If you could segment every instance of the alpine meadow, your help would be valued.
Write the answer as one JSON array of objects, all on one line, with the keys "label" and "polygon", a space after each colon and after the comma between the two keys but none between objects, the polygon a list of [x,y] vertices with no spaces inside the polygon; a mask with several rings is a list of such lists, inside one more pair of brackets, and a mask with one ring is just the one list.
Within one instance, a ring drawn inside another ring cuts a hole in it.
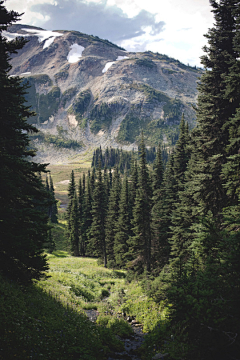
[{"label": "alpine meadow", "polygon": [[[198,94],[196,104],[173,98],[145,84],[138,73],[138,81],[119,86],[120,91],[128,90],[129,98],[140,101],[128,106],[125,98],[116,103],[100,101],[102,96],[94,95],[94,76],[81,92],[76,86],[61,93],[65,80],[70,82],[71,65],[55,79],[40,73],[29,76],[11,74],[11,68],[17,69],[18,55],[22,62],[24,47],[34,40],[23,34],[20,25],[13,25],[24,15],[6,9],[4,1],[0,0],[0,263],[0,359],[5,360],[115,360],[240,360],[240,6],[240,2],[235,0],[209,0],[215,23],[205,36],[207,41],[201,61],[203,70],[178,63],[161,72],[170,77],[174,87],[177,83],[177,76],[199,77],[197,87]],[[63,31],[55,32],[45,41],[43,49],[52,46],[64,36],[77,36],[92,48],[97,45],[122,54],[102,71],[99,76],[108,72],[110,68],[129,66],[133,74],[137,66],[144,67],[143,74],[158,74],[159,59],[169,65],[176,61],[164,55],[149,52],[125,56],[124,50],[106,40],[76,32],[68,35]],[[47,146],[53,152],[62,150],[62,162],[42,163]],[[88,59],[81,60],[91,71],[100,58],[90,54]],[[72,124],[64,128],[64,110]],[[44,61],[34,55],[34,66]],[[174,69],[175,65],[183,69],[180,75]],[[45,85],[51,83],[52,90],[46,90]],[[144,119],[149,104],[151,111]],[[47,116],[39,123],[43,113]]]}]

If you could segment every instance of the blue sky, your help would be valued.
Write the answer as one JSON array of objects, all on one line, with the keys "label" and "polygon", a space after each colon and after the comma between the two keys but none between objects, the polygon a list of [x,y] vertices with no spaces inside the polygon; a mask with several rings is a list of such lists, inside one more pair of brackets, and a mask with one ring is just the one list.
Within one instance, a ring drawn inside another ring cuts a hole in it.
[{"label": "blue sky", "polygon": [[154,52],[158,52],[175,58],[186,64],[200,66],[200,56],[203,55],[202,48],[207,42],[204,36],[213,23],[213,18],[208,0],[110,0],[27,0],[23,1],[15,0],[7,0],[5,4],[8,9],[17,11],[20,13],[25,12],[20,23],[31,25],[38,26],[48,30],[76,30],[84,33],[96,35],[102,38],[107,39],[123,47],[129,51],[145,51],[150,50]]}]

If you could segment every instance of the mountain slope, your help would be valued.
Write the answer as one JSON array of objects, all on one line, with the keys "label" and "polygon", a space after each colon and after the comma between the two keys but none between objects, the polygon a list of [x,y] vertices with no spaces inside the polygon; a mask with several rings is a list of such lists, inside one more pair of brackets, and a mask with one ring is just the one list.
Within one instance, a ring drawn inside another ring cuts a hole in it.
[{"label": "mountain slope", "polygon": [[171,145],[177,139],[179,122],[183,111],[190,125],[194,126],[195,114],[191,104],[196,102],[197,92],[196,85],[202,71],[182,64],[178,61],[161,54],[149,52],[139,53],[128,52],[106,40],[101,39],[75,31],[46,31],[39,28],[23,25],[14,25],[4,34],[9,40],[18,36],[25,36],[29,41],[25,47],[12,57],[12,65],[11,76],[20,75],[31,85],[27,99],[38,114],[29,120],[41,130],[41,137],[38,136],[38,143],[46,141],[46,136],[51,135],[51,139],[65,139],[70,148],[71,143],[84,145],[82,149],[99,146],[121,146],[127,149],[135,148],[142,128],[145,134],[148,145],[156,145],[160,140]]}]

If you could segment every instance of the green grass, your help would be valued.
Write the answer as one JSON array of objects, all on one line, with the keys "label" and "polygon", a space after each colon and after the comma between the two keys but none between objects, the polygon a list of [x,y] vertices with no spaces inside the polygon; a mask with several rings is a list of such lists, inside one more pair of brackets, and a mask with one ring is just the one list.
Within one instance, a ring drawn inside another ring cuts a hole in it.
[{"label": "green grass", "polygon": [[35,285],[28,288],[18,286],[1,278],[0,283],[0,304],[1,308],[0,319],[0,335],[1,339],[0,354],[0,359],[8,360],[17,359],[21,360],[32,359],[56,360],[82,359],[90,360],[99,359],[104,359],[108,352],[116,347],[121,348],[122,344],[114,337],[108,329],[97,326],[89,321],[83,312],[81,308],[73,309],[62,302],[50,292]]},{"label": "green grass", "polygon": [[[68,359],[97,360],[106,359],[107,355],[114,351],[123,351],[123,343],[114,336],[117,335],[123,338],[132,336],[132,329],[123,318],[118,318],[123,311],[128,315],[134,315],[137,321],[143,324],[143,331],[147,332],[156,329],[157,325],[165,320],[166,312],[163,304],[158,304],[145,295],[139,283],[135,281],[128,283],[126,279],[126,272],[122,270],[112,270],[99,265],[96,259],[88,258],[78,258],[70,256],[66,251],[59,250],[47,255],[50,268],[48,272],[49,278],[41,280],[30,287],[26,288],[0,278],[0,337],[1,341],[0,359],[8,360],[17,359],[26,359],[63,360]],[[91,323],[85,315],[84,310],[94,309],[98,311],[98,317],[97,324]],[[144,349],[145,354],[153,348],[154,337],[150,337]]]},{"label": "green grass", "polygon": [[52,224],[52,226],[53,226],[51,231],[52,233],[53,239],[56,245],[56,250],[63,251],[65,251],[66,250],[68,246],[67,239],[65,235],[66,223],[66,221],[58,219],[58,224]]},{"label": "green grass", "polygon": [[55,196],[57,200],[59,200],[62,205],[68,205],[68,184],[60,182],[70,179],[71,171],[74,170],[76,184],[78,185],[80,176],[81,178],[84,171],[87,176],[87,172],[91,165],[91,161],[88,157],[88,155],[84,156],[82,155],[75,159],[73,163],[66,165],[49,165],[47,168],[51,173],[55,190]]}]

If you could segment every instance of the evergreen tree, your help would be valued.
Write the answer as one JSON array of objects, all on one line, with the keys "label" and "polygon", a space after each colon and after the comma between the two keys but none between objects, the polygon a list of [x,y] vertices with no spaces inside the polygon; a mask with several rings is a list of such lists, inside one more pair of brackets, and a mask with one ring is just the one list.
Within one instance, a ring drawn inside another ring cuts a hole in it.
[{"label": "evergreen tree", "polygon": [[76,192],[75,193],[73,198],[71,201],[71,206],[69,210],[68,229],[68,239],[70,244],[71,254],[74,256],[79,256],[79,227],[80,229],[79,223],[79,219],[78,204]]},{"label": "evergreen tree", "polygon": [[133,210],[132,228],[134,235],[128,240],[130,254],[134,256],[133,265],[135,265],[138,272],[142,272],[145,267],[148,272],[151,268],[151,229],[150,225],[151,221],[151,198],[152,196],[151,185],[149,181],[149,174],[147,166],[145,146],[143,137],[143,133],[140,146],[140,161],[139,170],[137,191],[134,205]]},{"label": "evergreen tree", "polygon": [[69,201],[68,206],[66,212],[67,225],[66,230],[67,237],[70,245],[70,249],[73,256],[79,256],[79,233],[80,229],[79,214],[78,202],[77,198],[74,172],[72,169],[71,176],[68,188],[68,197]]},{"label": "evergreen tree", "polygon": [[108,201],[110,193],[110,189],[109,176],[107,171],[107,167],[105,165],[104,170],[104,185],[106,193],[106,198],[108,204]]},{"label": "evergreen tree", "polygon": [[82,178],[82,191],[83,197],[85,193],[86,183],[85,173],[83,173]]},{"label": "evergreen tree", "polygon": [[25,104],[25,96],[28,87],[23,85],[20,77],[9,77],[7,73],[11,70],[10,55],[21,49],[27,41],[20,37],[8,43],[2,32],[19,19],[20,15],[13,11],[8,11],[3,5],[3,1],[0,2],[0,92],[0,162],[1,166],[0,179],[0,199],[1,203],[0,212],[0,271],[13,278],[24,281],[41,278],[48,267],[45,255],[43,255],[43,247],[48,231],[48,218],[46,212],[42,210],[48,206],[48,195],[38,175],[42,172],[46,172],[46,166],[35,163],[32,159],[36,153],[28,148],[30,141],[28,136],[29,132],[37,132],[36,128],[27,123],[27,118],[34,115]]},{"label": "evergreen tree", "polygon": [[83,203],[82,223],[81,230],[82,237],[82,241],[84,248],[84,252],[86,255],[90,255],[93,253],[89,244],[90,232],[92,221],[92,212],[91,214],[92,206],[92,194],[91,189],[90,176],[88,176],[87,179],[87,184],[86,189],[84,194]]},{"label": "evergreen tree", "polygon": [[102,180],[101,165],[99,161],[97,174],[96,181],[93,193],[92,209],[91,214],[92,212],[92,222],[90,232],[91,237],[90,239],[91,247],[94,251],[93,255],[97,256],[103,259],[104,265],[106,268],[107,264],[106,244],[105,241],[105,219],[106,215],[105,200],[105,190],[104,185]]},{"label": "evergreen tree", "polygon": [[[46,178],[45,187],[47,192],[50,196],[50,189],[48,180],[48,176],[46,174]],[[50,219],[51,217],[52,206],[50,203],[49,206],[47,208],[47,214]]]},{"label": "evergreen tree", "polygon": [[53,202],[51,206],[51,222],[54,223],[58,223],[58,215],[57,202],[55,196],[54,188],[52,178],[50,174],[50,183],[49,190],[51,195],[52,201]]},{"label": "evergreen tree", "polygon": [[189,228],[192,220],[191,213],[191,205],[187,202],[188,200],[184,193],[184,188],[186,181],[186,171],[190,156],[189,147],[190,146],[189,141],[190,139],[183,115],[180,124],[180,132],[178,140],[175,147],[173,167],[174,171],[175,185],[174,190],[175,196],[175,200],[171,216],[171,227],[172,236],[170,240],[171,246],[171,271],[175,272],[181,277],[184,265],[187,261],[189,257],[189,246],[191,243],[191,237],[189,233]]},{"label": "evergreen tree", "polygon": [[210,45],[204,48],[206,54],[202,58],[202,63],[205,67],[205,71],[201,78],[201,81],[198,88],[199,91],[197,113],[197,126],[193,133],[193,144],[198,153],[198,161],[195,168],[194,181],[190,184],[196,188],[196,197],[204,216],[210,210],[218,222],[222,207],[226,204],[227,200],[226,194],[221,176],[221,169],[226,160],[226,145],[228,144],[229,134],[226,123],[236,112],[237,102],[233,100],[231,93],[227,91],[227,86],[226,81],[230,74],[230,69],[233,62],[237,62],[238,55],[234,45],[234,39],[236,32],[236,13],[239,6],[237,0],[222,0],[218,3],[212,0],[210,2],[212,6],[215,19],[215,25],[206,36]]},{"label": "evergreen tree", "polygon": [[55,250],[56,250],[56,244],[53,238],[52,231],[52,226],[50,220],[49,223],[49,228],[48,232],[47,241],[45,245],[45,249],[46,247],[47,249],[48,250],[50,254]]},{"label": "evergreen tree", "polygon": [[119,207],[119,214],[115,229],[114,246],[114,256],[116,265],[120,267],[124,267],[127,259],[128,247],[127,243],[130,236],[132,235],[131,230],[130,216],[129,212],[128,191],[128,181],[125,175],[123,182],[120,196]]},{"label": "evergreen tree", "polygon": [[74,171],[72,170],[69,184],[68,189],[68,196],[69,200],[73,200],[74,196],[75,196],[76,188],[75,178]]},{"label": "evergreen tree", "polygon": [[158,146],[157,155],[154,163],[153,176],[153,193],[154,193],[160,189],[162,184],[163,178],[163,174],[164,172],[162,159],[160,143]]},{"label": "evergreen tree", "polygon": [[186,142],[189,141],[189,134],[188,134],[185,122],[184,116],[183,114],[181,120],[180,125],[180,129],[179,138],[176,144],[174,154],[174,171],[176,186],[175,192],[176,194],[180,191],[184,189],[185,175],[186,170],[189,159],[189,152],[187,149],[188,145],[190,145]]},{"label": "evergreen tree", "polygon": [[71,213],[72,202],[76,192],[76,188],[75,179],[74,171],[72,169],[71,176],[68,187],[68,201],[69,199],[68,205],[66,211],[66,218],[68,222],[70,211]]},{"label": "evergreen tree", "polygon": [[130,219],[132,219],[133,215],[133,209],[135,201],[137,189],[138,183],[138,168],[137,161],[133,158],[131,166],[130,184],[129,189],[129,203]]},{"label": "evergreen tree", "polygon": [[113,185],[110,193],[109,204],[106,219],[105,231],[106,235],[106,246],[107,256],[110,266],[113,266],[115,262],[114,253],[114,240],[116,231],[115,228],[118,217],[119,207],[119,203],[121,187],[120,175],[119,174],[118,168],[117,166],[114,170]]},{"label": "evergreen tree", "polygon": [[175,191],[176,183],[174,173],[174,153],[169,158],[165,171],[164,171],[162,187],[155,193],[155,199],[157,199],[152,209],[152,242],[153,264],[154,272],[158,274],[164,267],[168,263],[169,259],[170,251],[170,245],[169,240],[171,236],[171,232],[170,228],[172,224],[172,213],[176,199]]},{"label": "evergreen tree", "polygon": [[112,170],[113,169],[109,168],[109,192],[112,187]]},{"label": "evergreen tree", "polygon": [[80,177],[79,181],[78,192],[78,206],[79,224],[79,232],[80,250],[80,255],[85,256],[85,245],[83,241],[82,235],[82,231],[83,215],[84,199],[84,195],[82,183],[82,179]]},{"label": "evergreen tree", "polygon": [[[237,222],[238,214],[237,196],[234,189],[238,185],[235,177],[239,164],[234,162],[235,149],[228,159],[228,146],[232,146],[237,139],[231,140],[231,123],[237,120],[239,103],[239,86],[237,82],[238,74],[231,89],[230,79],[234,77],[233,69],[237,67],[237,62],[240,54],[237,50],[236,42],[239,35],[237,31],[237,20],[240,14],[240,7],[239,2],[232,0],[222,0],[218,1],[210,1],[213,8],[215,20],[214,28],[210,29],[207,35],[209,46],[205,48],[206,55],[202,59],[202,64],[206,67],[199,88],[197,115],[197,126],[192,133],[192,148],[191,157],[185,176],[185,184],[184,191],[180,192],[180,203],[181,219],[190,219],[184,227],[178,227],[178,239],[185,237],[183,243],[188,254],[186,260],[180,253],[174,254],[176,262],[181,262],[179,276],[169,279],[168,299],[171,304],[170,324],[172,332],[175,328],[175,336],[186,345],[187,352],[181,355],[187,359],[218,358],[220,354],[224,357],[234,357],[234,346],[239,346],[231,332],[239,332],[239,305],[239,287],[235,282],[239,277],[239,270],[236,266],[235,254],[239,255]],[[236,202],[223,211],[224,206],[231,204],[232,198]],[[175,344],[175,351],[179,351],[181,347]],[[230,191],[225,187],[228,182]],[[234,175],[231,180],[229,176]]]}]

